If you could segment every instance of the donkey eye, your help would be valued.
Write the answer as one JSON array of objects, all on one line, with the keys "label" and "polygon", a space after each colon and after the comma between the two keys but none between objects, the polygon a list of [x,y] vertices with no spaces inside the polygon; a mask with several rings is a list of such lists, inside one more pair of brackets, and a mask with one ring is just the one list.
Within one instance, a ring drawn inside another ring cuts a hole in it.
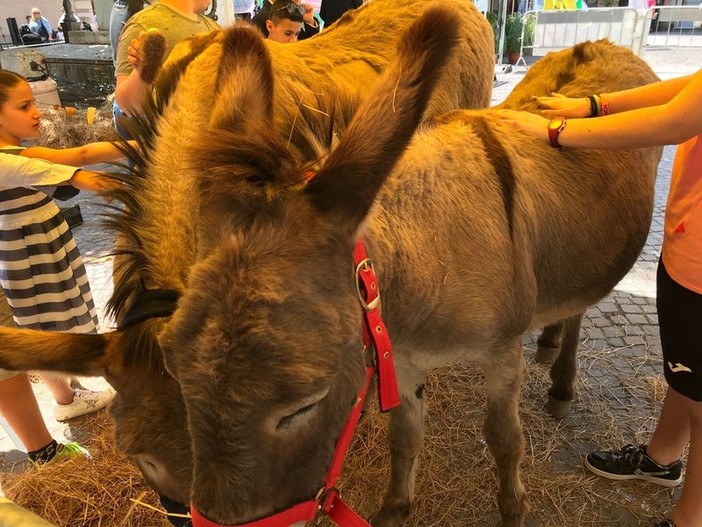
[{"label": "donkey eye", "polygon": [[276,428],[277,431],[285,430],[291,427],[296,420],[302,419],[310,417],[313,411],[318,404],[319,403],[315,402],[297,410],[296,412],[290,415],[283,417],[279,422]]},{"label": "donkey eye", "polygon": [[310,420],[321,402],[325,399],[329,391],[328,387],[312,396],[297,402],[296,406],[288,408],[284,415],[280,418],[275,426],[276,432],[285,431],[293,427],[302,425]]}]

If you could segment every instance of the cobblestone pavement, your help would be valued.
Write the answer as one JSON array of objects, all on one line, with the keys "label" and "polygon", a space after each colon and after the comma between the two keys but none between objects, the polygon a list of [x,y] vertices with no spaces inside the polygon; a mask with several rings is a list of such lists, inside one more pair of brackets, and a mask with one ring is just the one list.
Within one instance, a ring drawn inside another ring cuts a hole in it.
[{"label": "cobblestone pavement", "polygon": [[[667,146],[660,166],[657,183],[654,217],[646,244],[640,257],[630,272],[605,299],[589,310],[583,322],[581,334],[581,351],[608,349],[616,352],[616,375],[595,360],[580,364],[582,374],[598,380],[625,409],[633,396],[621,378],[645,375],[658,376],[661,370],[660,350],[655,305],[655,272],[663,233],[663,215],[674,149]],[[103,331],[111,329],[112,323],[105,313],[105,304],[112,291],[111,277],[112,261],[109,253],[113,245],[113,236],[101,227],[100,216],[104,211],[101,200],[85,192],[66,205],[79,204],[85,221],[73,231],[86,265],[99,313]],[[665,78],[695,71],[701,66],[696,50],[647,50],[646,59],[661,77]],[[48,426],[56,439],[80,437],[79,427],[56,422],[53,418],[51,397],[41,384],[35,384],[35,390]],[[0,428],[0,462],[3,470],[22,470],[24,455],[9,435]],[[496,72],[499,84],[494,90],[493,103],[498,104],[524,76],[524,68],[519,68],[513,73]],[[656,425],[652,418],[643,429],[639,426],[632,426],[631,434],[646,434]],[[0,301],[0,322],[8,323],[9,318],[3,297]],[[87,379],[85,385],[98,388],[105,385],[101,379]],[[524,342],[528,349],[533,349],[535,335],[527,335]],[[629,360],[633,357],[650,359],[643,362]]]}]

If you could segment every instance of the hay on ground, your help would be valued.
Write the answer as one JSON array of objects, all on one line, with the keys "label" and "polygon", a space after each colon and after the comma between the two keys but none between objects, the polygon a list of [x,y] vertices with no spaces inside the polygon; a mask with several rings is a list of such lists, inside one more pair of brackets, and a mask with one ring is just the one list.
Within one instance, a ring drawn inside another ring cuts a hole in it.
[{"label": "hay on ground", "polygon": [[147,486],[138,468],[123,455],[115,450],[113,436],[114,424],[105,411],[81,419],[80,423],[91,438],[83,444],[91,451],[92,459],[80,457],[39,467],[31,467],[25,472],[0,474],[0,485],[7,498],[59,527],[165,527],[169,525],[164,515],[131,500],[136,500],[161,510],[156,494]]},{"label": "hay on ground", "polygon": [[[651,519],[663,517],[679,497],[679,489],[672,490],[640,482],[612,482],[593,476],[582,467],[582,457],[595,447],[617,447],[630,442],[645,442],[653,429],[666,385],[659,375],[661,358],[651,358],[647,348],[593,350],[581,345],[576,393],[571,416],[559,422],[546,414],[543,408],[550,383],[547,367],[533,362],[534,349],[527,349],[520,412],[525,436],[526,454],[520,471],[532,506],[531,525],[542,527],[633,527],[650,525]],[[432,372],[427,387],[428,413],[425,450],[417,477],[415,505],[406,527],[484,527],[498,524],[494,462],[481,434],[485,408],[484,376],[476,366],[451,365]],[[95,422],[91,447],[95,455],[93,461],[77,460],[18,475],[4,475],[2,485],[9,498],[59,526],[112,527],[163,527],[162,516],[131,501],[138,498],[156,507],[156,496],[147,489],[137,469],[112,447],[112,423],[106,418]],[[386,417],[377,411],[377,401],[371,400],[346,461],[340,484],[343,499],[366,518],[378,509],[388,477],[389,456],[385,440]],[[319,520],[318,526],[332,526],[328,520]]]}]

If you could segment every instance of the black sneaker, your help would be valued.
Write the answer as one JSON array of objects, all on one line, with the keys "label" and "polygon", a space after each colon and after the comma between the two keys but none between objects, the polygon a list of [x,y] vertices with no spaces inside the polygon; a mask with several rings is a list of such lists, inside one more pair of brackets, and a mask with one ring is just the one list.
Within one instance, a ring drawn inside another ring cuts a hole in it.
[{"label": "black sneaker", "polygon": [[[605,451],[593,451],[585,457],[585,466],[593,473],[608,479],[621,480],[639,479],[651,482],[667,487],[673,487],[679,485],[682,481],[682,462],[679,460],[669,465],[660,465],[646,454],[646,445],[635,446],[630,444],[619,450]],[[667,527],[667,523],[661,523],[661,527]]]}]

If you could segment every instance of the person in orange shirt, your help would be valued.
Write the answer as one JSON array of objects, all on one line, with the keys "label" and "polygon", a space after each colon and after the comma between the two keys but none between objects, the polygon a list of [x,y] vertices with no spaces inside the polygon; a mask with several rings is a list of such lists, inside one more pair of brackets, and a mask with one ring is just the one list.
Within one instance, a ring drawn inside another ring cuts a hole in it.
[{"label": "person in orange shirt", "polygon": [[679,500],[669,517],[656,523],[656,527],[699,527],[702,523],[702,331],[699,326],[702,319],[702,70],[692,75],[659,82],[633,89],[581,98],[568,98],[558,95],[538,99],[543,115],[505,110],[498,110],[500,117],[555,147],[606,149],[628,149],[664,145],[679,145],[674,162],[665,215],[665,232],[657,276],[657,306],[666,380],[669,385],[657,426],[648,445],[628,445],[618,450],[596,451],[586,455],[585,466],[595,474],[614,480],[640,479],[671,487],[682,482],[682,454],[689,443],[689,450],[684,486]]}]

